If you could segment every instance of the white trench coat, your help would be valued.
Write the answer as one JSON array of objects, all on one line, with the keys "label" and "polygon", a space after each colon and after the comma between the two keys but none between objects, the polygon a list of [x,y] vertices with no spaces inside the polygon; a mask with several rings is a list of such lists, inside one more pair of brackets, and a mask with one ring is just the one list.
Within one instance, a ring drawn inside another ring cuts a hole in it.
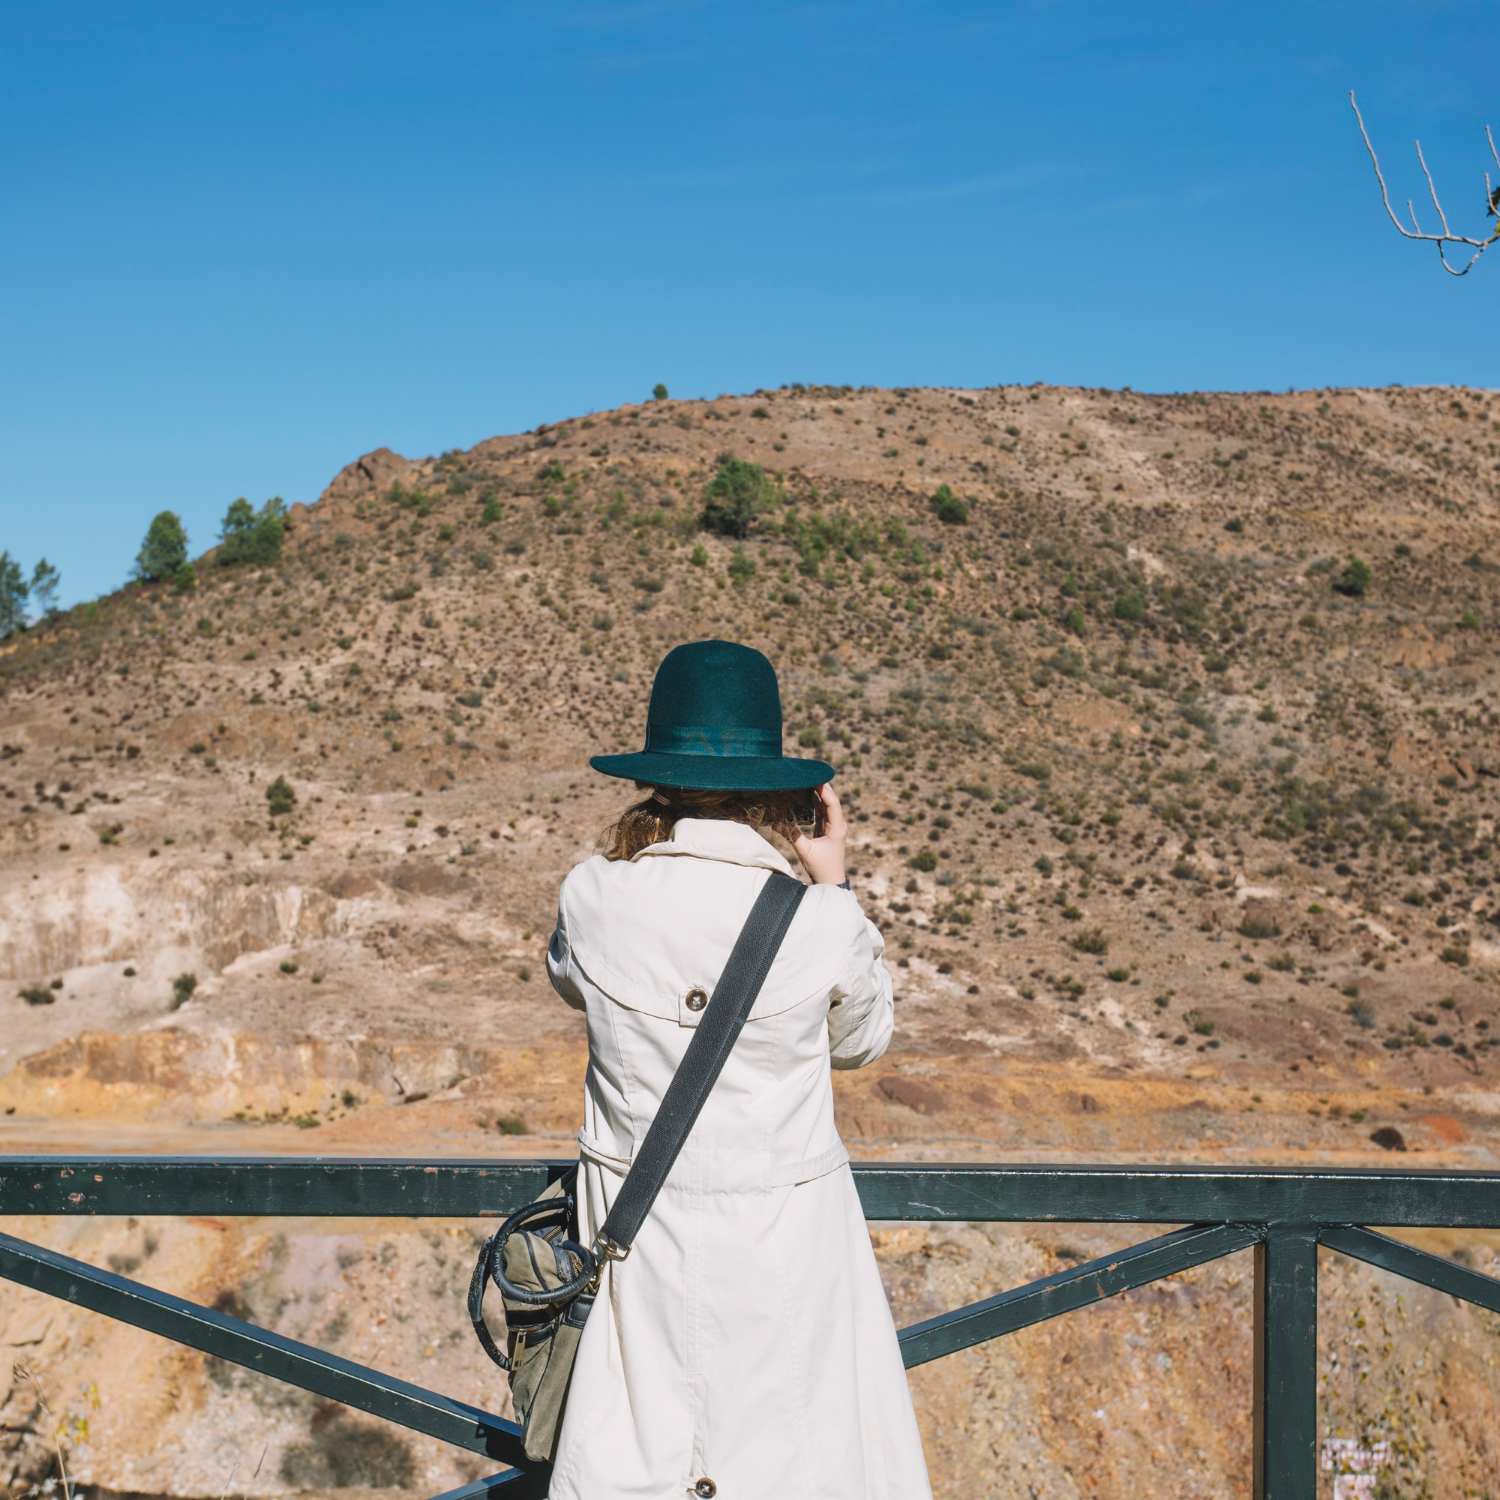
[{"label": "white trench coat", "polygon": [[[626,1261],[610,1265],[581,1341],[559,1442],[550,1500],[672,1500],[702,1492],[727,1500],[924,1500],[930,1493],[920,1438],[892,1321],[834,1114],[829,1067],[861,1067],[882,1056],[893,1030],[892,986],[880,935],[850,893],[827,884],[809,888],[732,1054]],[[712,991],[768,870],[791,871],[785,860],[753,829],[730,821],[690,819],[630,861],[586,860],[565,879],[547,965],[553,985],[569,1005],[586,1010],[590,1050],[581,1151],[580,1225],[586,1243],[600,1226],[700,1018],[684,1001],[691,989]]]}]

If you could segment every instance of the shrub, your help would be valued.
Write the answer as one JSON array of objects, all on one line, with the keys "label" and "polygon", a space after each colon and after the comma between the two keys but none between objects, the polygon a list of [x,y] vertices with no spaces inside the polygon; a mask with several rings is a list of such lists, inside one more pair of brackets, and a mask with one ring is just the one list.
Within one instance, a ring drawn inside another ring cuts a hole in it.
[{"label": "shrub", "polygon": [[1357,558],[1351,558],[1343,570],[1333,582],[1334,590],[1348,597],[1361,597],[1368,591],[1373,581],[1373,572],[1368,564]]},{"label": "shrub", "polygon": [[663,382],[659,382],[653,387],[652,396],[655,401],[661,401],[668,398],[668,387]]},{"label": "shrub", "polygon": [[1280,928],[1274,918],[1267,911],[1251,909],[1246,911],[1237,929],[1242,936],[1255,940],[1269,939],[1280,935]]},{"label": "shrub", "polygon": [[1113,617],[1119,620],[1133,623],[1141,621],[1145,614],[1145,601],[1140,591],[1132,586],[1127,586],[1117,595],[1113,608]]},{"label": "shrub", "polygon": [[1040,782],[1050,781],[1052,772],[1050,766],[1040,762],[1021,762],[1016,765],[1015,770],[1021,775]]},{"label": "shrub", "polygon": [[1106,978],[1113,982],[1122,983],[1129,979],[1131,971],[1126,967],[1114,967],[1106,970]]},{"label": "shrub", "polygon": [[707,530],[742,539],[747,536],[755,518],[773,503],[776,493],[773,483],[759,465],[727,456],[721,459],[717,472],[704,491],[705,505],[700,521]]},{"label": "shrub", "polygon": [[727,571],[732,582],[737,586],[742,586],[756,574],[756,565],[742,547],[737,547],[728,564]]},{"label": "shrub", "polygon": [[708,552],[701,543],[695,545],[689,559],[690,564],[696,567],[705,567],[708,561]]},{"label": "shrub", "polygon": [[1459,628],[1471,630],[1480,628],[1480,617],[1471,609],[1466,608],[1462,612],[1458,622]]},{"label": "shrub", "polygon": [[1184,1023],[1189,1026],[1195,1034],[1205,1036],[1212,1036],[1216,1029],[1216,1022],[1195,1010],[1190,1010],[1183,1015]]},{"label": "shrub", "polygon": [[930,504],[938,520],[944,524],[955,525],[967,524],[969,517],[969,508],[967,502],[955,494],[949,485],[944,482],[937,490],[931,498]]},{"label": "shrub", "polygon": [[1087,621],[1086,616],[1081,606],[1074,604],[1067,611],[1063,618],[1063,625],[1070,633],[1076,636],[1083,636],[1087,630]]},{"label": "shrub", "polygon": [[217,560],[222,567],[243,564],[270,564],[279,560],[285,529],[285,505],[279,497],[270,498],[257,512],[243,496],[232,502],[222,522]]},{"label": "shrub", "polygon": [[144,582],[158,582],[175,576],[187,561],[187,537],[180,518],[173,512],[164,510],[156,515],[151,522],[134,564],[134,576]]},{"label": "shrub", "polygon": [[908,861],[910,867],[916,870],[924,872],[931,872],[936,868],[938,861],[935,851],[929,848],[921,848]]},{"label": "shrub", "polygon": [[1374,1009],[1368,1001],[1359,997],[1350,1001],[1346,1008],[1346,1012],[1360,1029],[1373,1029],[1376,1023]]},{"label": "shrub", "polygon": [[284,777],[278,776],[267,789],[266,795],[270,816],[274,818],[288,815],[294,810],[296,803],[296,795],[294,790]]},{"label": "shrub", "polygon": [[800,747],[812,749],[821,748],[826,740],[821,727],[813,722],[803,726],[798,735],[798,743]]},{"label": "shrub", "polygon": [[55,1003],[55,995],[47,985],[35,984],[23,987],[18,992],[19,996],[30,1006],[50,1005]]},{"label": "shrub", "polygon": [[465,707],[472,709],[477,709],[482,705],[483,695],[478,690],[470,689],[456,695],[456,701]]},{"label": "shrub", "polygon": [[1079,931],[1071,940],[1071,946],[1079,953],[1093,955],[1105,955],[1108,951],[1108,939],[1101,929],[1096,927]]},{"label": "shrub", "polygon": [[498,497],[492,495],[485,498],[480,519],[482,524],[489,525],[500,521],[502,517],[502,507]]},{"label": "shrub", "polygon": [[172,981],[173,996],[170,1008],[173,1012],[179,1009],[191,999],[198,985],[198,979],[195,973],[188,972],[177,975]]}]

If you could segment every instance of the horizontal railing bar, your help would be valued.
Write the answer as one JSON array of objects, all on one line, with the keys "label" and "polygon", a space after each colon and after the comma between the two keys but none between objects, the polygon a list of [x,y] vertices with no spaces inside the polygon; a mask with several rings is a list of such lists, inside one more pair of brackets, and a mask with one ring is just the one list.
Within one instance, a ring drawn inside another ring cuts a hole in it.
[{"label": "horizontal railing bar", "polygon": [[1470,1269],[1391,1238],[1358,1226],[1335,1226],[1322,1230],[1318,1239],[1326,1247],[1496,1312],[1500,1312],[1500,1280]]},{"label": "horizontal railing bar", "polygon": [[985,1300],[911,1326],[898,1332],[905,1364],[909,1368],[1075,1310],[1255,1244],[1261,1236],[1258,1227],[1238,1224],[1188,1227],[1040,1279]]},{"label": "horizontal railing bar", "polygon": [[[879,1164],[852,1168],[867,1219],[915,1220],[1179,1223],[1357,1223],[1396,1227],[1500,1227],[1500,1174],[1481,1172],[1189,1167]],[[348,1158],[186,1158],[33,1156],[0,1158],[0,1215],[65,1214],[364,1217],[470,1217],[502,1215],[533,1199],[573,1163],[559,1160],[367,1160]]]},{"label": "horizontal railing bar", "polygon": [[515,1424],[450,1398],[39,1246],[0,1233],[0,1276],[365,1412],[519,1468],[534,1467],[523,1453],[521,1429]]},{"label": "horizontal railing bar", "polygon": [[500,1496],[504,1500],[544,1500],[550,1483],[551,1466],[542,1466],[530,1473],[514,1469],[476,1480],[432,1498],[435,1500],[485,1500],[491,1496]]},{"label": "horizontal railing bar", "polygon": [[89,1157],[0,1157],[0,1215],[79,1214],[208,1216],[459,1217],[502,1216],[534,1199],[575,1161],[374,1159],[298,1157],[273,1158]]},{"label": "horizontal railing bar", "polygon": [[1187,1167],[921,1166],[872,1164],[855,1167],[854,1173],[866,1217],[872,1220],[941,1220],[1027,1222],[1242,1223],[1372,1223],[1388,1226],[1500,1227],[1500,1174],[1479,1172],[1246,1169]]}]

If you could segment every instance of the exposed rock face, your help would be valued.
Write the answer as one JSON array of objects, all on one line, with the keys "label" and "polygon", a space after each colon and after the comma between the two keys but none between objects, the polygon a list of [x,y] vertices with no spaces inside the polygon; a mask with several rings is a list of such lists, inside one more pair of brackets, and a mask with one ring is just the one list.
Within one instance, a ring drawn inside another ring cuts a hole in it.
[{"label": "exposed rock face", "polygon": [[[132,588],[0,648],[0,1149],[572,1155],[585,1053],[580,1020],[547,990],[542,962],[559,880],[634,793],[586,770],[589,753],[638,744],[652,670],[671,643],[714,633],[761,646],[782,672],[788,751],[831,758],[851,817],[854,886],[886,936],[899,998],[897,1042],[877,1067],[834,1079],[841,1127],[857,1157],[1493,1165],[1497,1124],[1496,675],[1495,399],[1481,392],[1359,391],[1240,397],[1006,388],[977,392],[798,390],[628,408],[411,462],[383,448],[344,468],[314,506],[293,506],[283,564],[273,570],[202,567],[196,592]],[[1247,1492],[1248,1280],[1236,1259],[915,1375],[938,1494],[1191,1496]],[[0,1369],[23,1362],[58,1408],[90,1419],[73,1457],[82,1481],[118,1492],[199,1496],[381,1488],[433,1493],[472,1478],[465,1459],[0,1286]],[[68,1223],[6,1226],[497,1409],[504,1392],[465,1334],[460,1303],[472,1226]],[[1481,1320],[1327,1256],[1324,1436],[1399,1453],[1385,1479],[1411,1493],[1460,1496],[1494,1450],[1477,1401]],[[1131,1231],[876,1227],[891,1298],[903,1323],[1125,1242]],[[700,527],[704,488],[725,451],[766,465],[778,494],[742,543]],[[0,1379],[0,1473],[28,1483],[51,1465],[35,1381]],[[1493,1236],[1429,1237],[1486,1269]],[[931,501],[943,482],[969,502],[967,524],[944,524]],[[1340,592],[1351,553],[1374,569],[1365,593]]]}]

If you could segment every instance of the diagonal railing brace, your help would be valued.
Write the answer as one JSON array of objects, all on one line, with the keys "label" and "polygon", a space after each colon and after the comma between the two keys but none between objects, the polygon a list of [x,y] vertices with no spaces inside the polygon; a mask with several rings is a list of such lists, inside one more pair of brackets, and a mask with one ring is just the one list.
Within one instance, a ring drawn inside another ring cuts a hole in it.
[{"label": "diagonal railing brace", "polygon": [[384,1419],[524,1470],[535,1466],[523,1454],[521,1429],[515,1424],[450,1398],[58,1253],[0,1233],[0,1276]]},{"label": "diagonal railing brace", "polygon": [[1040,1279],[985,1300],[908,1327],[898,1334],[905,1366],[909,1368],[1107,1298],[1256,1244],[1262,1231],[1255,1225],[1226,1224],[1211,1226],[1194,1225]]},{"label": "diagonal railing brace", "polygon": [[1500,1313],[1500,1280],[1470,1269],[1365,1228],[1353,1226],[1327,1226],[1319,1234],[1319,1241],[1330,1249]]}]

